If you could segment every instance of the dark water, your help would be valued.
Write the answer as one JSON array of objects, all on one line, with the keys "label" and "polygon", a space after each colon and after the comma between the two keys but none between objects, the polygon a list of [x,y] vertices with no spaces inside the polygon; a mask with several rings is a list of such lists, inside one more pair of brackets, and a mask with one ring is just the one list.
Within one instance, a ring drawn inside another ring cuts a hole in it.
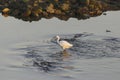
[{"label": "dark water", "polygon": [[78,65],[73,65],[74,63],[78,63],[74,61],[76,60],[85,59],[94,59],[111,58],[120,58],[120,38],[111,37],[103,36],[98,36],[93,34],[85,33],[80,33],[82,34],[69,35],[64,36],[61,38],[73,44],[74,46],[72,48],[65,51],[62,51],[62,50],[58,44],[55,43],[57,42],[53,40],[45,42],[39,45],[33,44],[30,46],[26,46],[26,48],[22,48],[19,50],[24,50],[26,52],[23,56],[26,58],[31,60],[31,61],[27,63],[32,65],[28,65],[31,66],[38,68],[41,71],[49,72],[50,71],[57,71],[61,70],[64,71],[64,69],[72,70]]}]

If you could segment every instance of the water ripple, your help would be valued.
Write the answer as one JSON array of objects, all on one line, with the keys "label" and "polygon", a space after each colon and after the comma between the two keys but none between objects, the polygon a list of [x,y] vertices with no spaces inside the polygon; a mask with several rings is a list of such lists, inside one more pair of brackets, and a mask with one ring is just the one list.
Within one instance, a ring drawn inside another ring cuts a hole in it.
[{"label": "water ripple", "polygon": [[22,50],[26,51],[26,54],[24,54],[24,57],[31,59],[32,65],[30,66],[36,67],[40,70],[47,72],[49,71],[66,70],[77,70],[75,69],[74,60],[77,59],[86,59],[103,58],[110,58],[108,57],[120,58],[120,38],[109,37],[103,36],[97,36],[93,34],[83,33],[85,34],[78,34],[67,36],[63,36],[62,39],[64,39],[72,43],[74,46],[70,49],[66,51],[62,51],[59,46],[56,45],[54,41],[46,43],[42,43],[38,45],[36,45],[26,46],[26,48],[22,48]]}]

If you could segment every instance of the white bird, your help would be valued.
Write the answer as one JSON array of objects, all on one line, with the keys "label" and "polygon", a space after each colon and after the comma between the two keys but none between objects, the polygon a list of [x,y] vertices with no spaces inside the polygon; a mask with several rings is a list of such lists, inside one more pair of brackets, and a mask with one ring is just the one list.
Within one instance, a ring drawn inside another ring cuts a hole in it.
[{"label": "white bird", "polygon": [[60,40],[60,37],[58,36],[56,36],[57,42],[62,48],[64,50],[65,50],[70,48],[74,45],[64,40]]}]

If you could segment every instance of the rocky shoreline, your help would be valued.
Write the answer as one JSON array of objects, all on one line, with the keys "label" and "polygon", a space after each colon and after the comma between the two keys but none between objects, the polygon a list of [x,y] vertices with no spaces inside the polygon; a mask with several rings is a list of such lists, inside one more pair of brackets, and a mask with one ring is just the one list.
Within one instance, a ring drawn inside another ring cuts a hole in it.
[{"label": "rocky shoreline", "polygon": [[0,13],[2,13],[2,15],[6,17],[8,16],[12,16],[16,18],[21,19],[25,21],[37,21],[41,19],[42,18],[51,19],[49,18],[56,17],[62,20],[67,20],[72,17],[73,18],[77,18],[79,20],[84,19],[88,19],[88,18],[101,15],[103,12],[113,10],[120,10],[120,0],[0,0]]}]

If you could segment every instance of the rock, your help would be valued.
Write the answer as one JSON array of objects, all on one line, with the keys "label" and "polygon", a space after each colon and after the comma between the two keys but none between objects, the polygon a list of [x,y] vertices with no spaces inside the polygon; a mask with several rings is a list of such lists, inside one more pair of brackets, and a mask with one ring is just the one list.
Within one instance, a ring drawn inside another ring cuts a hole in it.
[{"label": "rock", "polygon": [[106,32],[112,32],[110,30],[106,30]]},{"label": "rock", "polygon": [[7,13],[11,10],[9,8],[5,8],[2,10],[3,13]]},{"label": "rock", "polygon": [[2,10],[2,14],[4,17],[8,17],[8,15],[10,11],[10,9],[9,8],[5,8]]},{"label": "rock", "polygon": [[61,9],[65,11],[69,10],[70,6],[69,8],[69,4],[65,3],[63,4],[62,4],[61,8],[63,8]]},{"label": "rock", "polygon": [[103,15],[108,15],[105,13],[103,13]]},{"label": "rock", "polygon": [[54,7],[54,6],[55,5],[51,4],[46,8],[48,9],[46,9],[48,13],[54,13],[55,12]]},{"label": "rock", "polygon": [[87,19],[91,17],[98,16],[105,12],[105,11],[112,10],[120,10],[120,0],[0,0],[0,11],[3,15],[7,16],[9,16],[7,15],[12,16],[16,18],[21,19],[25,21],[36,21],[42,19],[40,18],[45,18],[49,19],[53,17],[56,17],[62,20],[67,20],[72,17],[75,18],[77,18],[79,20],[83,19]]}]

